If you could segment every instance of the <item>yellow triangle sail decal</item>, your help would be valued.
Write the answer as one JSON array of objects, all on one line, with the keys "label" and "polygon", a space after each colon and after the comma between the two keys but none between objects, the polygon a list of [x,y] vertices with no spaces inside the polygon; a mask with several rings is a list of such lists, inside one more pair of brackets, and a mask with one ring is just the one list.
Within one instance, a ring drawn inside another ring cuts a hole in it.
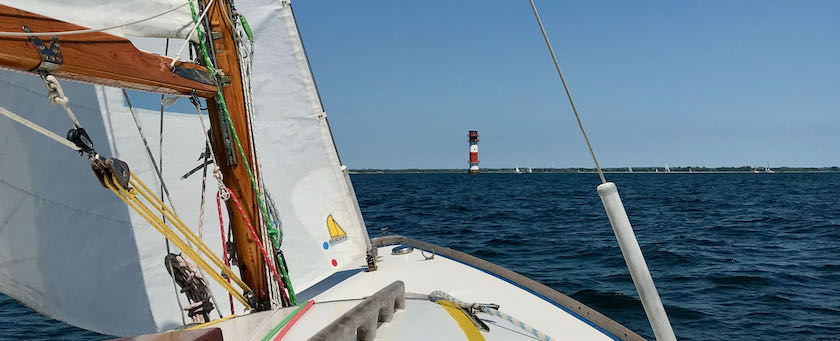
[{"label": "yellow triangle sail decal", "polygon": [[327,225],[330,236],[329,244],[332,245],[347,239],[346,233],[344,231],[338,224],[330,214],[327,219]]}]

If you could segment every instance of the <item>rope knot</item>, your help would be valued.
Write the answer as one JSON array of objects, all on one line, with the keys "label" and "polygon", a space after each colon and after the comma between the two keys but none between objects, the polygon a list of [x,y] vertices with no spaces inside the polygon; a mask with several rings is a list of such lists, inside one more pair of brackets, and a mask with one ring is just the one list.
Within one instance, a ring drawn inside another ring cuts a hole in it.
[{"label": "rope knot", "polygon": [[69,102],[69,98],[65,96],[60,84],[55,76],[51,75],[46,75],[43,79],[49,91],[48,97],[51,103],[55,105],[59,105],[66,106]]}]

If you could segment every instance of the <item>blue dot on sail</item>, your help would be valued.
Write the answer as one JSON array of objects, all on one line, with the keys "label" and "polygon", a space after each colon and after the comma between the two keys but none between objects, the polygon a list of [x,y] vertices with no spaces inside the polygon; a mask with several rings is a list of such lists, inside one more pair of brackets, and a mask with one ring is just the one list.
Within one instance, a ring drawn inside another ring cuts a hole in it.
[{"label": "blue dot on sail", "polygon": [[326,251],[329,247],[329,243],[325,241],[323,244],[324,251],[325,249]]}]

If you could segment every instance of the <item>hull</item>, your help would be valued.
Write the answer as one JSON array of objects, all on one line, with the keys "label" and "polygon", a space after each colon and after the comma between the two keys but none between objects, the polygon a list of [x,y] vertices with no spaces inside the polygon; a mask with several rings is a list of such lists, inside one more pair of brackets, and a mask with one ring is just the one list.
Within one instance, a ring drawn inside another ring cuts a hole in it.
[{"label": "hull", "polygon": [[[392,316],[380,320],[373,334],[377,340],[542,340],[547,336],[551,340],[644,340],[639,336],[625,327],[565,295],[514,272],[475,257],[450,249],[400,236],[387,236],[372,239],[380,257],[377,270],[368,272],[362,258],[299,294],[302,303],[309,299],[315,302],[303,313],[295,313],[295,307],[251,314],[227,320],[197,329],[206,331],[218,329],[225,340],[251,340],[276,339],[281,331],[283,340],[355,340],[358,327],[344,316],[364,315],[364,311],[352,310],[368,301],[383,295],[381,289],[393,287],[396,282],[403,288],[404,305],[394,311]],[[484,331],[459,318],[441,304],[429,300],[429,294],[435,291],[443,291],[465,302],[496,303],[504,315],[498,316],[477,311],[474,315],[489,329]],[[334,330],[337,325],[353,332],[347,336]],[[295,322],[278,327],[284,320],[291,320],[293,315]],[[522,329],[516,320],[524,322],[530,328]],[[506,318],[513,315],[514,324]]]}]

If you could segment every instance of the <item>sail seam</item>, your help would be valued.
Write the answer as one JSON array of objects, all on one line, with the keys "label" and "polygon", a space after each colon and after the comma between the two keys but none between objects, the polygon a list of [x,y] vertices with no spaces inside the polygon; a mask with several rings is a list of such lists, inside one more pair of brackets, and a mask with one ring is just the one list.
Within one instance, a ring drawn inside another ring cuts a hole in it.
[{"label": "sail seam", "polygon": [[104,220],[126,224],[130,224],[130,221],[123,220],[114,218],[83,209],[75,207],[56,201],[48,199],[42,196],[35,193],[14,185],[2,178],[0,178],[0,184],[3,184],[12,189],[21,193],[29,196],[40,201],[46,202],[46,203],[58,206],[68,209],[91,216],[97,217]]}]

